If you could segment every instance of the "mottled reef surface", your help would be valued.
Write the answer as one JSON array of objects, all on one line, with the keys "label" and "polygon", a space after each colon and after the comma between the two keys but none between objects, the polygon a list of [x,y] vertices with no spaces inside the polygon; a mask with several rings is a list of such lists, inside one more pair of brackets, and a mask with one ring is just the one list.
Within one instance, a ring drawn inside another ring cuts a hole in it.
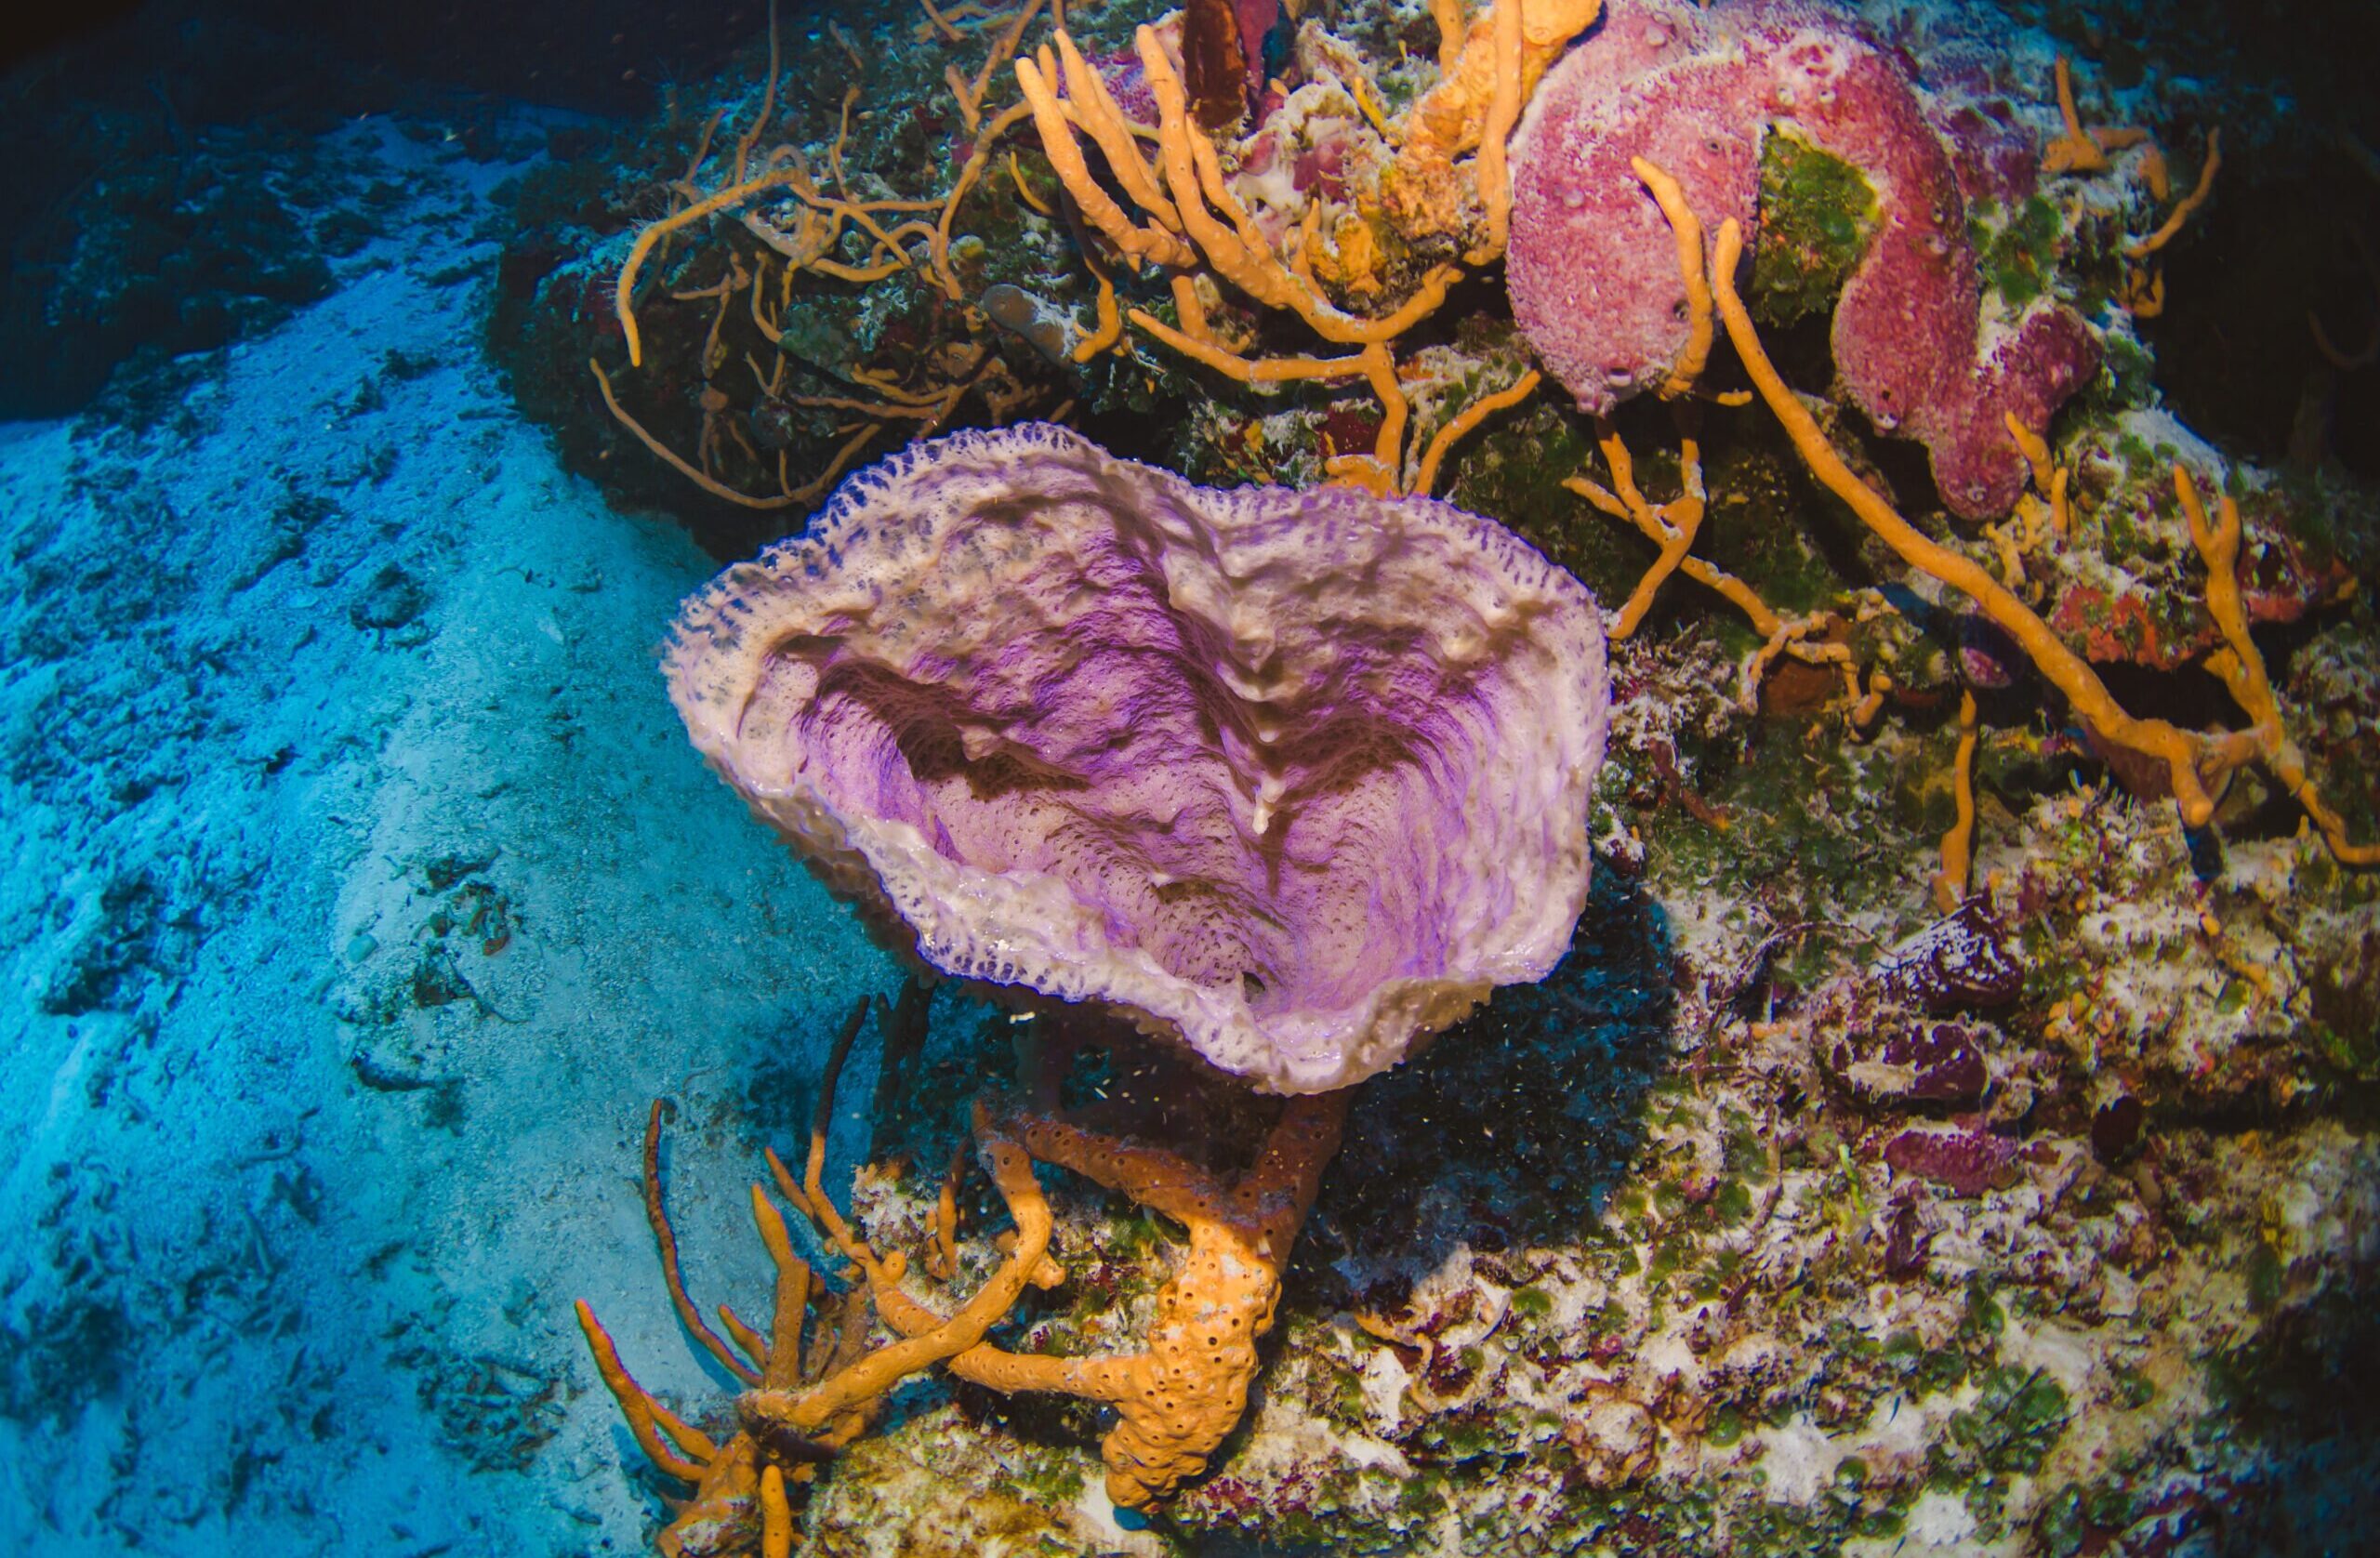
[{"label": "mottled reef surface", "polygon": [[[2269,774],[2241,772],[2205,828],[2185,827],[2153,772],[2088,733],[1992,622],[1911,573],[1815,483],[1761,410],[1629,403],[1603,427],[1542,392],[1454,445],[1437,491],[1517,528],[1614,602],[1630,595],[1656,550],[1563,479],[1617,485],[1615,429],[1654,499],[1680,489],[1679,431],[1698,439],[1710,519],[1695,554],[1811,630],[1791,654],[1701,585],[1673,577],[1614,654],[1615,738],[1596,804],[1597,886],[1569,957],[1540,986],[1505,991],[1411,1063],[1365,1086],[1291,1271],[1251,1410],[1208,1477],[1130,1532],[1104,1510],[1094,1408],[920,1381],[813,1486],[805,1527],[822,1552],[2103,1552],[2344,1551],[2377,1540],[2373,1295],[2380,1274],[2380,878],[2342,863]],[[2092,376],[2050,430],[2066,513],[1977,526],[1947,514],[1917,449],[1830,406],[1826,433],[1930,535],[2004,576],[2130,708],[2198,728],[2241,725],[2209,667],[2218,630],[2171,482],[2178,464],[2244,511],[2244,588],[2281,709],[2351,838],[2373,835],[2380,638],[2369,593],[2380,526],[2361,439],[2370,373],[2305,330],[2249,355],[2209,346],[2218,309],[2245,306],[2209,259],[2252,246],[2347,332],[2371,311],[2348,233],[2380,205],[2353,130],[2317,125],[2282,91],[2323,92],[2257,50],[2221,55],[2222,19],[2188,7],[2130,30],[2074,8],[1873,4],[1862,20],[1920,84],[1951,153],[2002,156],[1997,199],[1969,189],[1965,230],[1987,321],[2051,309],[2091,323]],[[887,385],[963,424],[1047,415],[1203,481],[1313,484],[1382,426],[1364,386],[1261,391],[1196,369],[1144,328],[1078,360],[1102,273],[1169,327],[1180,296],[1128,275],[1068,210],[1030,126],[963,205],[946,262],[864,285],[804,271],[752,223],[686,245],[640,306],[651,369],[617,379],[631,412],[729,484],[767,493],[767,448],[813,471]],[[1356,74],[1394,118],[1437,79],[1428,7],[1307,10],[1294,57],[1307,75],[1271,130],[1222,137],[1241,199],[1305,241],[1305,273],[1332,304],[1372,314],[1414,293],[1435,250],[1395,220]],[[559,422],[569,458],[675,513],[722,557],[798,522],[716,502],[636,448],[586,392],[585,353],[618,362],[612,277],[654,172],[590,160],[534,194],[497,334],[524,404]],[[876,199],[934,193],[974,140],[963,92],[999,36],[996,17],[948,41],[902,9],[857,9],[807,46],[840,52],[866,87],[846,127],[840,70],[792,80],[776,109],[811,164]],[[884,1086],[857,1212],[879,1248],[918,1244],[975,1093],[1030,1081],[1033,1031],[943,992],[924,1050]],[[1828,385],[1827,313],[1879,218],[1863,169],[1782,131],[1762,139],[1752,307],[1790,380]],[[1124,1200],[1048,1169],[1066,1282],[1025,1301],[1000,1344],[1038,1352],[1130,1351],[1179,1233]],[[1069,1076],[1066,1099],[1184,1151],[1250,1152],[1265,1112],[1128,1048]],[[1527,363],[1499,291],[1472,280],[1395,350],[1422,433]],[[2090,123],[2146,125],[2176,165],[2054,179],[2032,165],[2061,130],[2053,67],[2070,57]],[[732,72],[636,145],[669,171],[750,117],[755,76]],[[1209,327],[1249,356],[1315,350],[1286,317],[1208,288]],[[2202,173],[2218,124],[2227,163],[2213,203],[2153,268],[2134,247]],[[2253,229],[2271,190],[2328,178],[2343,205],[2286,243]],[[1164,7],[1073,7],[1084,55],[1129,77],[1130,30]],[[977,1175],[961,1241],[959,1293],[993,1264],[998,1205]],[[1962,812],[1961,696],[1976,700],[1970,867],[1951,873],[1939,846]],[[782,1133],[788,1116],[723,1104],[695,1127],[731,1139]],[[2240,411],[2240,374],[2296,407],[2292,431]],[[747,320],[776,327],[771,373],[730,367]],[[744,272],[784,296],[779,320],[722,302]],[[1712,389],[1744,382],[1722,350]]]}]

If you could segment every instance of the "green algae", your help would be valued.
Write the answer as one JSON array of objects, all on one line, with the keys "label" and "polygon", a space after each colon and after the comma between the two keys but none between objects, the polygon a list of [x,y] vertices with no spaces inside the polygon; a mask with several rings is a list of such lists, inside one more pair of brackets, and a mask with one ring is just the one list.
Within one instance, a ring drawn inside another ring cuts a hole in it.
[{"label": "green algae", "polygon": [[2155,360],[2153,353],[2130,336],[2111,330],[2102,334],[2102,366],[2100,375],[2086,390],[2086,404],[2099,412],[2147,408],[2154,403],[2156,397],[2154,379]]},{"label": "green algae", "polygon": [[2073,1558],[2080,1553],[2103,1550],[2107,1534],[2125,1530],[2137,1517],[2141,1500],[2118,1482],[2102,1482],[2087,1484],[2067,1484],[2051,1496],[2032,1526],[2037,1550],[2048,1558]]},{"label": "green algae", "polygon": [[[1706,453],[1706,485],[1712,497],[1698,551],[1752,588],[1771,608],[1788,616],[1809,614],[1840,600],[1844,582],[1833,555],[1856,546],[1858,528],[1844,510],[1829,511],[1804,499],[1798,471],[1767,445],[1732,444]],[[1732,648],[1750,649],[1759,641],[1739,614],[1699,586],[1684,580],[1664,587],[1664,599],[1676,610],[1711,617]]]},{"label": "green algae", "polygon": [[1594,450],[1577,422],[1542,400],[1490,425],[1458,448],[1442,490],[1448,502],[1507,524],[1606,600],[1624,599],[1650,558],[1650,546],[1599,513],[1561,483],[1589,468]]},{"label": "green algae", "polygon": [[2028,1473],[2039,1471],[2072,1417],[2070,1404],[2064,1388],[2040,1369],[2028,1371],[2006,1366],[1994,1366],[1980,1376],[1975,1406],[1951,1414],[1948,1443],[1969,1455],[1984,1471],[1996,1474]]},{"label": "green algae", "polygon": [[1759,175],[1759,238],[1753,257],[1752,311],[1765,323],[1781,326],[1829,310],[1881,222],[1881,206],[1874,188],[1859,169],[1781,129],[1772,129],[1763,141]]},{"label": "green algae", "polygon": [[1981,202],[1970,222],[1970,236],[1976,244],[1986,285],[2014,310],[2021,310],[2051,290],[2066,227],[2057,206],[2037,193],[2001,221],[1995,221],[1996,207]]},{"label": "green algae", "polygon": [[[1883,899],[1903,868],[1904,853],[1874,824],[1881,797],[1867,772],[1866,755],[1831,743],[1803,740],[1808,721],[1781,719],[1761,737],[1714,758],[1703,770],[1702,798],[1731,821],[1724,832],[1673,808],[1657,812],[1646,830],[1660,880],[1764,896],[1779,912],[1816,925],[1838,922],[1841,905]],[[1818,960],[1796,972],[1813,984],[1831,952],[1814,941],[1785,955]],[[1914,845],[1924,828],[1893,813],[1892,822],[1910,830],[1906,844]],[[1909,770],[1904,763],[1880,763],[1878,780],[1891,780]],[[1872,819],[1863,829],[1844,825],[1846,816]],[[1938,766],[1947,773],[1950,755],[1945,749]],[[1947,792],[1939,814],[1948,818]]]}]

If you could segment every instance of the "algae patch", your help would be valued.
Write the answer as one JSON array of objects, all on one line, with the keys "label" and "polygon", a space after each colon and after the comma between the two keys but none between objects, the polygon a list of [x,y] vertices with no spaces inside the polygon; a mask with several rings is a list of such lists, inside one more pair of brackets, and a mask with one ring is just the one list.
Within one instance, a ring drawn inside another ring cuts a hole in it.
[{"label": "algae patch", "polygon": [[1752,311],[1764,323],[1780,326],[1829,310],[1877,228],[1881,210],[1875,190],[1859,169],[1781,129],[1771,131],[1763,141],[1759,178],[1760,234],[1752,267]]}]

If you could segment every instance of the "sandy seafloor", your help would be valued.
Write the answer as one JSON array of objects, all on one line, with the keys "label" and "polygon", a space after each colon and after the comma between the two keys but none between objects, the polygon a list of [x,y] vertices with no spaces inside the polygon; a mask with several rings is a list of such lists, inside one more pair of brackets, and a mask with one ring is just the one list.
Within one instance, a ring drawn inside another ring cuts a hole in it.
[{"label": "sandy seafloor", "polygon": [[[715,570],[674,526],[612,511],[518,415],[481,348],[507,162],[473,163],[450,135],[371,118],[338,131],[323,158],[402,191],[379,239],[338,264],[336,291],[267,336],[165,371],[73,422],[0,426],[0,1553],[503,1554],[642,1551],[650,1508],[621,1472],[635,1453],[579,1342],[570,1301],[592,1300],[650,1386],[710,1394],[660,1290],[635,1171],[646,1102],[666,1092],[686,1108],[670,1143],[671,1197],[698,1292],[763,1296],[765,1260],[741,1208],[758,1142],[702,1126],[707,1103],[744,1090],[763,1056],[812,1069],[853,996],[894,985],[892,967],[692,752],[664,693],[654,654],[679,600]],[[845,1098],[866,1102],[865,1054]]]}]

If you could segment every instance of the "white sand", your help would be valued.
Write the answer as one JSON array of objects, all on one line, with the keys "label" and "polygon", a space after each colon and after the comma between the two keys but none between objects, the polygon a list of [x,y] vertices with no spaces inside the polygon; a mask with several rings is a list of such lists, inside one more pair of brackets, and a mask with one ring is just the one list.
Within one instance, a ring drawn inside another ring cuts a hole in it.
[{"label": "white sand", "polygon": [[[340,264],[337,292],[229,360],[141,432],[104,421],[0,428],[0,1551],[459,1554],[640,1551],[656,1504],[622,1468],[640,1465],[578,1343],[570,1301],[593,1300],[645,1382],[696,1406],[723,1396],[668,1316],[635,1184],[643,1105],[660,1092],[686,1104],[666,1161],[696,1294],[761,1309],[763,1260],[740,1209],[762,1137],[788,1146],[800,1128],[786,1099],[747,1110],[744,1092],[765,1059],[806,1076],[853,997],[893,985],[892,967],[694,757],[665,698],[652,654],[677,601],[713,567],[667,522],[614,514],[514,412],[480,345],[496,257],[488,190],[509,172],[370,120],[341,132],[337,154],[409,191],[380,241]],[[427,868],[443,857],[492,861],[472,878],[509,905],[510,944],[430,925],[458,891],[431,891]],[[392,564],[428,593],[414,627],[358,628],[350,607]],[[472,997],[417,1007],[414,970],[440,941]],[[438,364],[413,377],[381,372],[390,350]],[[857,1064],[845,1100],[866,1101],[868,1066]]]}]

